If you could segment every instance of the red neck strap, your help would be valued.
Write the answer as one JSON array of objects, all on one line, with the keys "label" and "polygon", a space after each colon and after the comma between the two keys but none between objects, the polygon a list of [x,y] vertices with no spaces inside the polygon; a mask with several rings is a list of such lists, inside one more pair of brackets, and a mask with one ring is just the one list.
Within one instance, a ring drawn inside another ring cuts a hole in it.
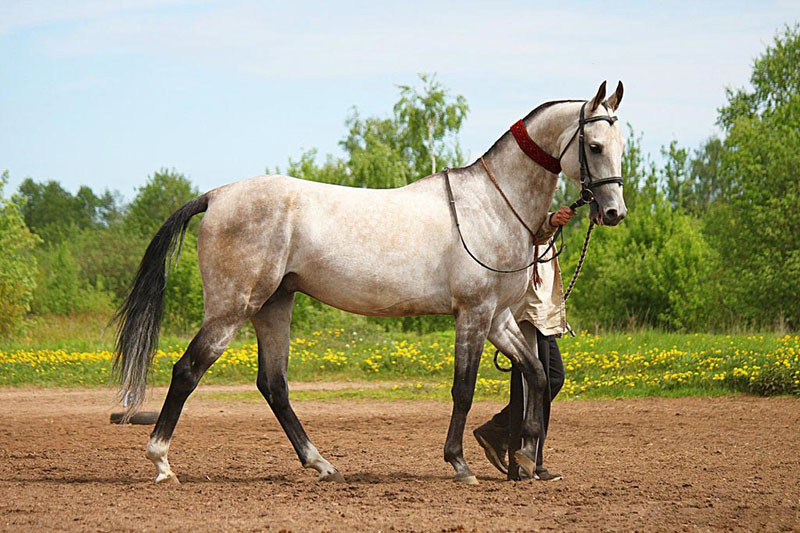
[{"label": "red neck strap", "polygon": [[535,162],[550,172],[558,175],[561,171],[560,161],[546,152],[534,142],[528,134],[522,120],[520,120],[511,126],[510,130],[521,150]]}]

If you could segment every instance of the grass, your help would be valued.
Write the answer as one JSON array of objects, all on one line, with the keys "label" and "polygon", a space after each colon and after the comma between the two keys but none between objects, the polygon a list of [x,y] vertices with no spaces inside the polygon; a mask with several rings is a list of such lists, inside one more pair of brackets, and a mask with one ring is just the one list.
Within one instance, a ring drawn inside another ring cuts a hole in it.
[{"label": "grass", "polygon": [[[567,399],[654,396],[714,395],[744,393],[767,395],[800,395],[800,335],[737,335],[677,334],[652,331],[595,336],[587,334],[559,340],[568,377],[560,396]],[[293,335],[290,352],[289,377],[290,381],[390,381],[402,383],[396,387],[382,388],[366,387],[332,391],[295,391],[294,398],[430,399],[447,401],[452,378],[454,334],[450,331],[421,335],[382,331],[379,327],[363,327],[356,329],[333,328]],[[111,334],[102,332],[105,322],[89,315],[71,320],[55,318],[37,326],[27,338],[16,338],[0,345],[0,385],[23,386],[111,386]],[[203,379],[205,383],[254,383],[257,369],[256,347],[251,332],[244,331]],[[492,368],[493,348],[488,343],[480,366],[476,390],[478,399],[507,398],[508,376]],[[150,384],[168,384],[172,366],[183,351],[189,339],[165,335],[155,358]]]}]

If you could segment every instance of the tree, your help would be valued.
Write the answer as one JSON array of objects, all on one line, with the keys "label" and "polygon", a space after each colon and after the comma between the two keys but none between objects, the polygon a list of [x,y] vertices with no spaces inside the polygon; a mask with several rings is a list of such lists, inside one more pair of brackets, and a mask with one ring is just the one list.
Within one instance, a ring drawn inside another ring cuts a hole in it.
[{"label": "tree", "polygon": [[348,133],[339,143],[346,155],[338,159],[329,154],[323,164],[317,164],[317,150],[304,152],[298,162],[290,159],[287,174],[306,179],[357,187],[386,188],[403,186],[427,175],[444,166],[459,166],[463,164],[463,157],[456,138],[468,111],[468,106],[464,97],[460,95],[453,96],[431,75],[421,74],[420,78],[423,83],[421,88],[405,85],[399,86],[400,97],[393,107],[391,117],[362,117],[354,106],[346,121]]},{"label": "tree", "polygon": [[146,237],[152,237],[170,215],[189,200],[199,195],[199,192],[184,175],[173,170],[161,169],[148,178],[145,185],[137,189],[137,194],[129,206],[126,224],[132,231]]},{"label": "tree", "polygon": [[7,335],[19,328],[25,315],[29,311],[35,287],[35,278],[37,266],[33,252],[40,239],[29,230],[20,211],[24,206],[24,200],[19,198],[3,199],[3,190],[8,181],[8,172],[4,171],[0,176],[0,251],[0,323],[0,335]]},{"label": "tree", "polygon": [[743,118],[766,117],[789,103],[800,93],[800,43],[800,22],[792,26],[786,25],[782,33],[777,35],[772,46],[768,46],[765,52],[755,60],[750,80],[753,89],[749,91],[745,89],[727,89],[727,104],[719,109],[718,123],[727,130],[731,129],[736,121]]},{"label": "tree", "polygon": [[723,149],[723,143],[719,138],[711,137],[700,148],[692,153],[687,149],[678,147],[677,141],[673,141],[668,147],[661,150],[666,161],[662,173],[665,191],[668,198],[674,208],[680,208],[695,215],[701,215],[709,209],[713,203],[722,198],[728,193],[727,183],[721,179],[719,170]]},{"label": "tree", "polygon": [[107,191],[99,198],[88,186],[82,186],[74,196],[56,181],[38,183],[27,177],[19,186],[18,193],[24,200],[21,204],[20,209],[28,227],[43,239],[45,243],[56,243],[81,230],[106,225],[119,214],[118,197]]},{"label": "tree", "polygon": [[407,144],[401,137],[398,124],[394,120],[374,117],[362,119],[354,108],[346,123],[349,129],[347,137],[339,143],[348,155],[344,165],[346,170],[341,184],[355,186],[375,188],[387,188],[403,186],[414,180],[414,169],[410,161],[405,158],[404,148]]},{"label": "tree", "polygon": [[800,165],[800,73],[796,67],[800,62],[800,25],[786,28],[754,63],[751,79],[753,91],[729,91],[729,103],[720,110],[719,121],[728,131],[719,158],[719,179],[725,182],[725,199],[706,215],[706,227],[722,257],[727,288],[725,302],[728,310],[755,326],[783,324],[793,328],[800,328],[800,289],[796,282],[800,274],[800,183],[796,177]]},{"label": "tree", "polygon": [[435,173],[437,169],[437,159],[460,162],[461,156],[457,142],[452,143],[453,152],[444,140],[449,136],[459,131],[469,109],[466,99],[460,94],[450,99],[447,90],[435,79],[435,75],[419,74],[423,85],[422,89],[407,85],[400,85],[400,99],[394,106],[394,115],[400,137],[403,141],[404,154],[418,177]]}]

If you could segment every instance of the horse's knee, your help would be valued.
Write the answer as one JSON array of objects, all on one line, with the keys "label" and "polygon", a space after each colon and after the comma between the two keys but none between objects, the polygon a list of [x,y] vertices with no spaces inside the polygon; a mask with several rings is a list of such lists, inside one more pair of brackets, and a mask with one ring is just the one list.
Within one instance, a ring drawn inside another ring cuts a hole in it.
[{"label": "horse's knee", "polygon": [[470,410],[473,400],[474,392],[474,388],[469,387],[465,384],[460,382],[453,385],[451,389],[451,394],[454,404],[463,409]]}]

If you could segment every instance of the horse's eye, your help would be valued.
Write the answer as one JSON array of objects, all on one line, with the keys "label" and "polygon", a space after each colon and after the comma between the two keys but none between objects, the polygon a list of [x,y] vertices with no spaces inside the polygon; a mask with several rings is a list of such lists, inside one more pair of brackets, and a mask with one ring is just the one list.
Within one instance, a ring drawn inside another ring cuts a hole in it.
[{"label": "horse's eye", "polygon": [[590,149],[592,153],[598,154],[602,153],[602,146],[598,144],[590,144]]}]

